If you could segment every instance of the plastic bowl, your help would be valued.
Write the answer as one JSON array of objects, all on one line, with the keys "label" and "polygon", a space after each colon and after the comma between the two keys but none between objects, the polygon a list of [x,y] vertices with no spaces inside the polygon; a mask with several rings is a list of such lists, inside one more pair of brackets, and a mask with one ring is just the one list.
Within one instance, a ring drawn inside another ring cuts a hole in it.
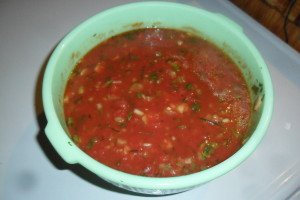
[{"label": "plastic bowl", "polygon": [[[224,16],[197,8],[181,4],[162,2],[144,2],[129,4],[113,8],[97,14],[81,24],[68,34],[58,45],[51,56],[46,69],[43,82],[43,105],[48,123],[45,130],[47,136],[51,143],[62,158],[68,163],[73,164],[78,163],[101,178],[115,185],[128,190],[140,193],[158,195],[177,193],[191,189],[225,174],[239,165],[255,150],[265,134],[271,118],[273,103],[273,88],[267,67],[260,54],[243,32],[241,27]],[[129,174],[108,167],[95,160],[78,148],[68,136],[63,111],[63,95],[67,79],[78,60],[97,44],[113,35],[129,30],[146,27],[164,27],[180,29],[194,32],[211,41],[225,51],[238,64],[247,80],[250,89],[253,102],[262,100],[260,107],[254,112],[254,117],[251,136],[241,149],[229,158],[218,165],[197,173],[182,176],[165,178],[147,177]]]}]

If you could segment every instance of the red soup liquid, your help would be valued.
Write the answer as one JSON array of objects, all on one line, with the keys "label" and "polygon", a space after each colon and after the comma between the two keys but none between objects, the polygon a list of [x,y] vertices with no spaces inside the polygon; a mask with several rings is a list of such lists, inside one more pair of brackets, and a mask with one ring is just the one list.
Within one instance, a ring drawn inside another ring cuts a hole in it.
[{"label": "red soup liquid", "polygon": [[66,122],[70,136],[81,149],[93,158],[106,165],[125,172],[138,175],[156,177],[163,177],[178,176],[198,172],[213,166],[225,160],[237,151],[248,136],[251,113],[251,105],[248,87],[242,74],[232,60],[213,44],[192,34],[178,30],[155,28],[149,28],[130,31],[113,37],[101,43],[85,55],[75,67],[67,83],[64,98],[64,109]]}]

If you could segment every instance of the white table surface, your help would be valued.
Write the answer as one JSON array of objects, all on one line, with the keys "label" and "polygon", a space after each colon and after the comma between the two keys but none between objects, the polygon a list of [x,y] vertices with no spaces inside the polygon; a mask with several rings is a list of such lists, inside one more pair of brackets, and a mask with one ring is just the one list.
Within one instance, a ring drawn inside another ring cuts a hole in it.
[{"label": "white table surface", "polygon": [[30,200],[53,199],[147,199],[164,199],[168,200],[183,199],[195,200],[202,199],[294,199],[300,199],[300,62],[300,55],[229,2],[220,0],[182,0],[177,1],[206,9],[213,12],[221,13],[235,21],[243,27],[245,33],[254,43],[260,51],[269,67],[274,86],[275,100],[273,117],[266,135],[256,151],[239,167],[218,179],[190,191],[174,195],[158,197],[141,196],[121,190],[99,179],[79,166],[68,165],[61,160],[45,137],[43,130],[46,122],[41,104],[41,81],[46,62],[53,49],[64,35],[81,22],[101,11],[114,6],[130,2],[130,0],[31,0],[24,1],[12,0],[0,0],[0,200],[7,200],[26,199]]}]

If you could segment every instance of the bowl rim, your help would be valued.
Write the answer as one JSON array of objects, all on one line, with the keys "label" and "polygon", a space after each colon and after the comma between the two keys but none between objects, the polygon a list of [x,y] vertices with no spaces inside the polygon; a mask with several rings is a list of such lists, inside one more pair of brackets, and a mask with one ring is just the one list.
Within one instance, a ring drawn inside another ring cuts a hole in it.
[{"label": "bowl rim", "polygon": [[[137,188],[145,189],[168,190],[175,189],[190,188],[212,180],[220,176],[225,174],[233,169],[243,162],[247,157],[251,155],[263,138],[270,122],[273,110],[273,88],[271,79],[268,68],[259,52],[249,39],[242,31],[234,30],[244,41],[248,47],[250,52],[255,56],[261,68],[262,78],[264,82],[264,106],[262,112],[261,118],[256,128],[247,142],[234,154],[224,161],[208,169],[195,173],[187,175],[172,177],[147,177],[125,173],[109,167],[95,160],[80,149],[73,143],[72,149],[74,155],[74,159],[67,159],[68,155],[73,154],[69,151],[61,151],[60,154],[68,163],[79,163],[90,171],[95,173],[103,179],[118,185],[124,185]],[[58,136],[65,142],[72,142],[63,129],[58,119],[58,116],[54,108],[52,92],[52,78],[58,57],[64,50],[65,46],[69,44],[74,36],[90,23],[96,20],[100,17],[110,13],[122,11],[137,6],[166,6],[183,7],[194,12],[201,12],[210,15],[214,13],[195,7],[179,3],[161,2],[136,2],[117,6],[101,12],[91,17],[83,22],[64,37],[59,43],[52,54],[46,67],[43,83],[42,91],[42,95],[45,114],[48,121],[49,130],[45,132],[53,146],[55,142],[51,135],[53,128],[59,134],[64,133],[65,136]]]}]

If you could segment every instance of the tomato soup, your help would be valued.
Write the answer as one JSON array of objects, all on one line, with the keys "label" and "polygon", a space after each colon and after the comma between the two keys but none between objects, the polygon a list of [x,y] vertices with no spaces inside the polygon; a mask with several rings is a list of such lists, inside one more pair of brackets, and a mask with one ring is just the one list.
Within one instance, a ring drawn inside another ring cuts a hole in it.
[{"label": "tomato soup", "polygon": [[131,31],[114,36],[99,44],[84,56],[76,65],[67,83],[64,96],[64,109],[66,122],[71,139],[85,152],[93,158],[106,165],[121,171],[142,176],[163,177],[178,176],[198,172],[213,166],[225,160],[238,150],[249,135],[249,130],[251,115],[251,106],[249,90],[240,70],[231,59],[213,44],[193,34],[178,30],[158,28],[145,28]]}]

